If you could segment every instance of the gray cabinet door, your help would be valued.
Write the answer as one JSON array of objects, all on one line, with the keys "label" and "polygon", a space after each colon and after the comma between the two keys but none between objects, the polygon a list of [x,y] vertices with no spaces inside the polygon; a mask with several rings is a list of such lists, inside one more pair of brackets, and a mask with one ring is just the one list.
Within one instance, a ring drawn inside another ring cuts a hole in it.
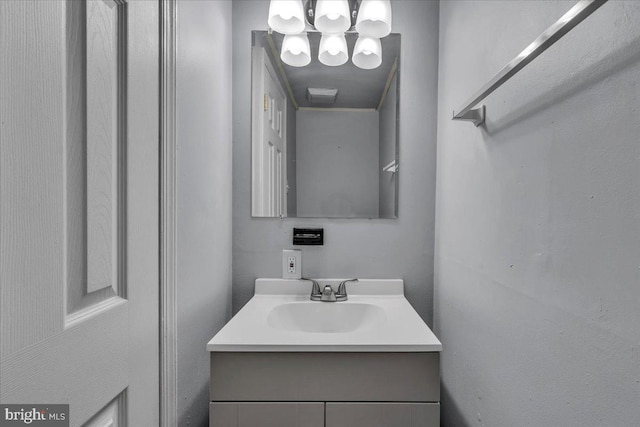
[{"label": "gray cabinet door", "polygon": [[210,427],[324,427],[324,402],[307,402],[301,403],[289,402],[210,402]]},{"label": "gray cabinet door", "polygon": [[438,427],[440,423],[439,403],[328,403],[326,405],[326,427]]}]

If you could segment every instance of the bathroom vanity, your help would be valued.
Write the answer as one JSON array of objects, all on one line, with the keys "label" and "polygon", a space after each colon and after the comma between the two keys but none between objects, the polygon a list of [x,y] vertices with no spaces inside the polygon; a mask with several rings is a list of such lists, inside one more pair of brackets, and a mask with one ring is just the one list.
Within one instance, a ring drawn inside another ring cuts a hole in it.
[{"label": "bathroom vanity", "polygon": [[[402,280],[362,280],[348,285],[348,300],[343,302],[322,302],[310,301],[311,282],[301,280],[257,279],[255,295],[243,308],[207,345],[211,358],[210,409],[210,427],[377,427],[410,427],[439,426],[440,381],[439,376],[439,355],[442,345],[404,297]],[[322,286],[329,284],[337,289],[338,280],[320,280]]]}]

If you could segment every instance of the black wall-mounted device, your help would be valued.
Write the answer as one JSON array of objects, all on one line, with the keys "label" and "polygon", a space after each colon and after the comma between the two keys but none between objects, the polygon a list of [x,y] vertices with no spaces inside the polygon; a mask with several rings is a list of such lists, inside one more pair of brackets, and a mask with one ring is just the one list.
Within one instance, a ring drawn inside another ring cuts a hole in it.
[{"label": "black wall-mounted device", "polygon": [[323,245],[324,241],[324,228],[293,228],[293,245]]}]

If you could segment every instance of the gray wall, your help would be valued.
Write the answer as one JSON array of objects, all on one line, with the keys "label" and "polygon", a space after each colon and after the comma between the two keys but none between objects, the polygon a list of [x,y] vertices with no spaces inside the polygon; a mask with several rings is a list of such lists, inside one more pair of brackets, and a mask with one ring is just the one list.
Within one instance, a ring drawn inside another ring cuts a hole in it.
[{"label": "gray wall", "polygon": [[250,89],[251,29],[265,30],[269,1],[233,1],[233,123],[233,311],[239,310],[253,295],[255,277],[281,277],[281,249],[291,247],[292,227],[308,225],[325,227],[325,247],[303,247],[303,273],[308,276],[337,277],[355,276],[405,279],[405,290],[410,302],[427,322],[431,322],[433,301],[433,239],[435,188],[435,169],[438,33],[438,3],[429,1],[393,1],[393,31],[402,34],[403,54],[401,76],[402,86],[400,96],[400,162],[403,176],[399,190],[399,218],[395,220],[341,219],[280,219],[250,218],[250,152],[251,138]]},{"label": "gray wall", "polygon": [[378,189],[379,153],[379,115],[377,111],[318,111],[298,110],[295,115],[296,127],[297,199],[297,217],[360,217],[377,218],[379,205]]},{"label": "gray wall", "polygon": [[389,172],[383,172],[382,169],[396,158],[397,138],[397,101],[398,75],[396,74],[393,78],[382,107],[379,111],[379,166],[378,170],[379,200],[379,216],[382,218],[393,218],[396,214],[396,204],[397,178],[398,174]]},{"label": "gray wall", "polygon": [[546,1],[516,2],[476,1],[444,1],[441,6],[440,45],[435,326],[442,343],[443,423],[448,426],[637,426],[640,413],[640,1],[609,2],[487,99],[488,120],[484,128],[450,120],[451,112],[576,2]]},{"label": "gray wall", "polygon": [[231,120],[231,1],[182,1],[178,3],[177,50],[177,72],[178,212],[178,267],[178,413],[180,426],[206,426],[208,417],[209,359],[205,344],[224,324],[230,316],[231,296]]}]

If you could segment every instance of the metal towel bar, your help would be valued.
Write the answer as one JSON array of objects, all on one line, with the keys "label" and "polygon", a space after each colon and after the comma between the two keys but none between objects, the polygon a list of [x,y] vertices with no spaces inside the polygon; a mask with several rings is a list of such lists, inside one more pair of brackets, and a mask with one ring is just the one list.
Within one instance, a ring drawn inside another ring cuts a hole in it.
[{"label": "metal towel bar", "polygon": [[477,127],[485,121],[485,106],[473,109],[480,102],[533,60],[606,2],[608,0],[581,0],[564,15],[539,36],[516,57],[503,68],[486,84],[471,97],[458,111],[453,113],[453,120],[459,120],[472,121]]}]

